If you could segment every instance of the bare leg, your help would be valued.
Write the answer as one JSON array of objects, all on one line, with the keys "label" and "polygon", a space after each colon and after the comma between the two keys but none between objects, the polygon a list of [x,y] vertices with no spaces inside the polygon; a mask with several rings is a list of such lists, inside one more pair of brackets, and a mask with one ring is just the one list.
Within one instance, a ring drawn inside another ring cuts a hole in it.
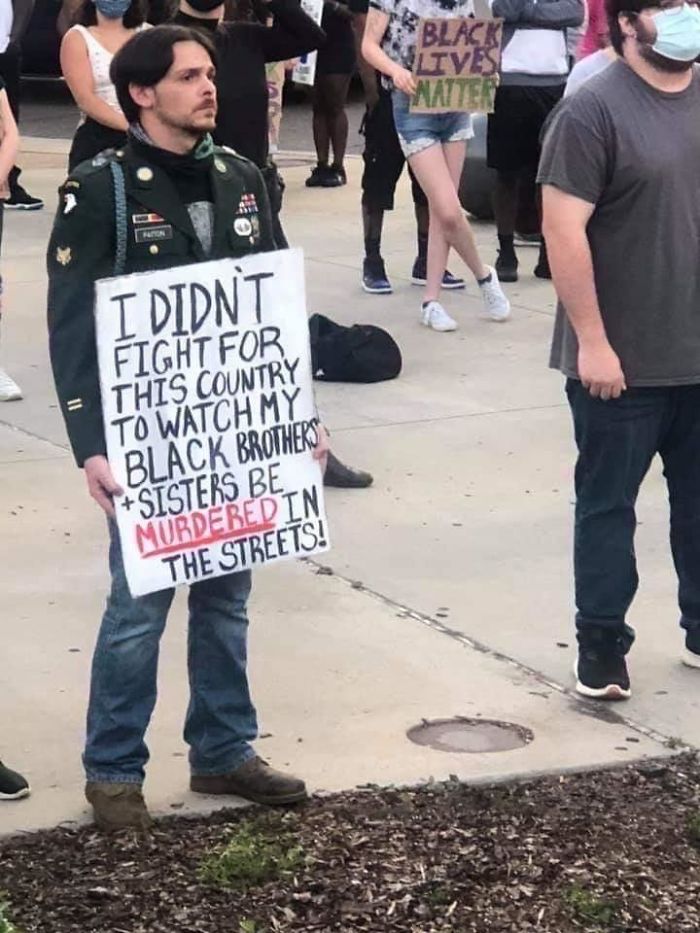
[{"label": "bare leg", "polygon": [[[451,247],[455,249],[478,281],[488,278],[488,271],[481,260],[471,228],[464,214],[457,192],[457,185],[451,173],[443,146],[435,145],[409,158],[409,162],[429,201],[430,209],[431,237],[433,222],[439,223],[442,236]],[[448,146],[459,146],[464,144],[454,143]]]},{"label": "bare leg", "polygon": [[[428,301],[438,297],[447,263],[450,247],[441,227],[439,219],[431,213],[429,238],[428,243],[427,278],[424,300]],[[454,142],[445,144],[442,149],[451,179],[456,191],[458,191],[466,152],[466,142]]]}]

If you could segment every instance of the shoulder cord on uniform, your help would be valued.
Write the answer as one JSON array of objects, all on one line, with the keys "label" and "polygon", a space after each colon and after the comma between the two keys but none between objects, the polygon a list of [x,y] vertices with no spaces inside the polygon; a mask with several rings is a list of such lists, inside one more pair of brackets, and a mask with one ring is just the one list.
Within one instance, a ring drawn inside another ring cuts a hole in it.
[{"label": "shoulder cord on uniform", "polygon": [[122,166],[117,161],[111,160],[110,165],[113,180],[114,198],[116,245],[114,268],[113,274],[117,276],[123,274],[126,263],[127,233],[127,207],[124,172]]}]

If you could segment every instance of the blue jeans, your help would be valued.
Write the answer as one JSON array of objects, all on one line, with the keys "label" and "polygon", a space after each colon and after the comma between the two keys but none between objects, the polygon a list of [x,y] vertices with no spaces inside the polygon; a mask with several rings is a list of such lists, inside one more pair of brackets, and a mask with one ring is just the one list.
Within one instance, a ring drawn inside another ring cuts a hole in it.
[{"label": "blue jeans", "polygon": [[[88,781],[142,783],[149,754],[144,738],[156,700],[159,645],[175,590],[168,589],[137,598],[131,596],[125,575],[118,532],[115,523],[110,521],[110,567],[112,583],[93,658],[86,745],[83,760]],[[208,579],[191,585],[189,592],[188,662],[190,694],[183,737],[190,747],[189,760],[193,775],[225,774],[255,755],[250,743],[257,736],[257,723],[246,674],[248,622],[246,608],[251,586],[249,571]]]},{"label": "blue jeans", "polygon": [[434,145],[468,140],[473,137],[472,119],[469,113],[460,112],[412,113],[410,109],[411,97],[395,88],[392,92],[392,102],[394,121],[401,148],[406,159]]},{"label": "blue jeans", "polygon": [[677,575],[682,628],[700,633],[700,385],[627,389],[618,400],[601,401],[592,397],[579,381],[569,379],[565,388],[572,412],[579,455],[575,471],[576,499],[574,562],[577,616],[576,621],[579,644],[586,644],[603,636],[615,637],[626,652],[631,645],[635,634],[624,621],[639,584],[633,543],[636,526],[635,506],[640,486],[656,453],[662,457],[670,504],[672,552]]}]

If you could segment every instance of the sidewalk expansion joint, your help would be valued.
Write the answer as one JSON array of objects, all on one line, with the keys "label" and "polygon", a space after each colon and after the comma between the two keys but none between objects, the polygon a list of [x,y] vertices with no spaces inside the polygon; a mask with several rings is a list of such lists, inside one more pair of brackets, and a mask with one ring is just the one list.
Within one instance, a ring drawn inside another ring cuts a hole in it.
[{"label": "sidewalk expansion joint", "polygon": [[32,439],[40,441],[54,447],[57,451],[68,452],[69,448],[68,444],[59,444],[48,438],[7,421],[0,419],[0,428],[6,428]]},{"label": "sidewalk expansion joint", "polygon": [[391,609],[401,618],[417,622],[458,643],[464,648],[480,653],[517,671],[524,674],[569,700],[575,712],[614,725],[624,726],[663,746],[677,750],[695,750],[695,746],[663,733],[613,710],[610,705],[584,699],[573,690],[546,676],[541,672],[447,625],[440,620],[403,604],[358,581],[337,573],[331,567],[311,558],[306,558],[305,562],[314,569],[316,574],[333,577],[355,591],[363,594]]}]

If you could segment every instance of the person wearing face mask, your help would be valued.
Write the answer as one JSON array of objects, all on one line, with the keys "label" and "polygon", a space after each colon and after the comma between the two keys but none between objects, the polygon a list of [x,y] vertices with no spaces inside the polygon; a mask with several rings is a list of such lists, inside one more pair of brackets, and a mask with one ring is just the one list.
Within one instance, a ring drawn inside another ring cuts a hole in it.
[{"label": "person wearing face mask", "polygon": [[584,696],[615,700],[631,696],[626,657],[635,635],[625,619],[639,582],[634,555],[635,505],[639,489],[656,453],[662,458],[669,495],[672,551],[677,575],[681,626],[686,638],[682,662],[700,670],[700,281],[696,262],[700,231],[700,187],[696,178],[700,155],[700,69],[693,63],[700,54],[700,10],[697,5],[673,0],[607,0],[610,39],[619,58],[566,99],[554,117],[545,138],[538,178],[543,187],[544,228],[558,304],[550,364],[567,376],[566,391],[572,414],[577,447],[574,561],[577,636],[576,689]]},{"label": "person wearing face mask", "polygon": [[136,32],[145,28],[142,0],[84,0],[76,15],[76,24],[67,31],[62,40],[60,54],[62,72],[81,114],[80,121],[71,146],[68,165],[70,172],[83,161],[93,158],[105,149],[122,146],[126,142],[127,122],[121,110],[109,72],[113,57]]}]

